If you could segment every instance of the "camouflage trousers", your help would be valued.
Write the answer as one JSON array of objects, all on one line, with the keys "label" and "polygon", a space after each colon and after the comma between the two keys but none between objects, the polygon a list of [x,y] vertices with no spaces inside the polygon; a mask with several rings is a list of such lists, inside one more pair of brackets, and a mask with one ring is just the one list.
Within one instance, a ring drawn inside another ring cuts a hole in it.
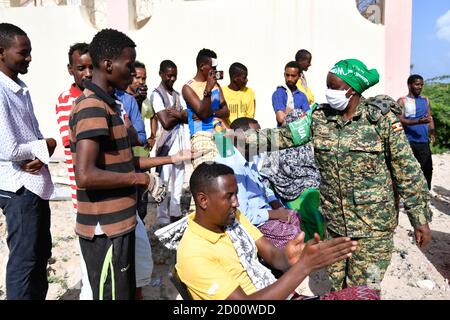
[{"label": "camouflage trousers", "polygon": [[[393,246],[393,233],[385,233],[387,234],[379,237],[352,239],[358,241],[358,246],[355,252],[353,252],[351,257],[345,260],[340,261],[328,267],[327,270],[328,276],[331,283],[331,290],[336,291],[352,286],[366,285],[375,290],[380,291],[381,289],[380,285],[386,271],[391,261]],[[329,239],[341,236],[327,229],[327,239]]]}]

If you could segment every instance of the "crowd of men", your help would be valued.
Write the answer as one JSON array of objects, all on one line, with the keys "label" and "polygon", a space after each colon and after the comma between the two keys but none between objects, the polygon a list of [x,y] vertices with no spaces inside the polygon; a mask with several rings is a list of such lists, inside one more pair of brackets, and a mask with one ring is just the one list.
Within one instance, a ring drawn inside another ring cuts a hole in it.
[{"label": "crowd of men", "polygon": [[[324,77],[327,84],[326,103],[317,105],[304,73],[311,67],[312,54],[302,48],[284,68],[285,83],[275,88],[272,99],[276,128],[261,129],[255,117],[256,103],[255,92],[247,86],[248,68],[238,61],[229,67],[230,84],[222,87],[218,81],[222,76],[217,69],[217,54],[208,48],[200,50],[196,58],[196,75],[184,84],[180,93],[174,89],[178,68],[172,60],[161,61],[159,68],[160,84],[150,91],[146,85],[147,71],[144,64],[136,60],[136,44],[126,35],[112,28],[99,31],[89,43],[75,43],[68,50],[68,71],[74,83],[57,98],[56,110],[61,137],[44,138],[39,129],[28,89],[18,76],[26,73],[31,59],[31,41],[23,30],[9,23],[0,23],[0,135],[5,138],[0,145],[0,207],[6,217],[10,253],[6,277],[7,299],[45,299],[48,287],[46,268],[51,254],[50,216],[49,202],[53,189],[48,163],[58,141],[62,141],[70,180],[81,253],[82,299],[141,299],[142,287],[149,284],[153,266],[150,245],[144,224],[149,196],[158,202],[157,223],[162,228],[170,224],[178,228],[181,237],[173,240],[177,249],[176,272],[193,299],[306,299],[294,291],[312,271],[326,267],[333,291],[316,299],[379,299],[381,282],[392,257],[394,229],[397,225],[400,199],[414,229],[417,244],[422,247],[431,240],[429,198],[432,168],[429,135],[434,140],[434,129],[429,100],[420,95],[424,79],[414,74],[407,81],[409,92],[397,102],[385,95],[366,98],[361,94],[380,80],[378,72],[356,59],[339,60]],[[189,180],[192,199],[190,213],[183,212],[180,205],[186,166],[190,160],[194,170]],[[295,138],[298,126],[306,123],[309,140],[300,142]],[[149,120],[151,132],[146,132],[144,122]]]}]

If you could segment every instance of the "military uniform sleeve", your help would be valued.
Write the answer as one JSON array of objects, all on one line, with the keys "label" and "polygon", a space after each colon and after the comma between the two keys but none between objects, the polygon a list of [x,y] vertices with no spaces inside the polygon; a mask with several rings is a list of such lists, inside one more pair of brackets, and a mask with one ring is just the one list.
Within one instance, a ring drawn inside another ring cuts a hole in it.
[{"label": "military uniform sleeve", "polygon": [[423,225],[431,221],[431,212],[429,208],[429,203],[430,197],[425,178],[416,159],[413,154],[403,130],[399,119],[390,111],[385,118],[384,129],[388,134],[388,151],[390,151],[392,177],[394,185],[400,196],[403,200],[405,210],[413,227]]},{"label": "military uniform sleeve", "polygon": [[257,145],[260,153],[268,151],[280,150],[296,146],[292,139],[292,135],[291,131],[287,128],[266,128],[268,129],[254,130],[246,130],[245,135],[246,143],[253,145]]}]

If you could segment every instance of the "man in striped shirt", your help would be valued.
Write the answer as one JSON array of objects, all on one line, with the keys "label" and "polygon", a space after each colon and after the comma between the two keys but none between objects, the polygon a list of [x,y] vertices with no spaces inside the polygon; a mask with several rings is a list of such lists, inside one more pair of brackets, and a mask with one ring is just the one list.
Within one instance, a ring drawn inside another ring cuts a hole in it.
[{"label": "man in striped shirt", "polygon": [[151,180],[150,174],[144,173],[136,173],[135,168],[146,170],[152,167],[190,159],[190,152],[183,151],[173,156],[154,158],[133,158],[129,135],[130,123],[124,117],[123,107],[114,94],[116,89],[125,90],[131,82],[134,70],[133,65],[136,56],[135,43],[123,33],[112,29],[105,29],[96,34],[89,47],[93,65],[92,81],[85,81],[83,94],[76,100],[69,119],[69,138],[77,185],[77,198],[78,202],[77,219],[75,231],[80,236],[80,246],[87,268],[94,299],[133,299],[136,287],[135,274],[135,235],[134,231],[136,223],[136,187],[140,186],[148,188]]},{"label": "man in striped shirt", "polygon": [[[69,63],[67,66],[69,74],[73,77],[74,81],[69,90],[63,92],[58,98],[56,109],[57,119],[63,144],[65,148],[64,152],[70,180],[72,192],[72,200],[75,213],[77,213],[76,184],[71,152],[69,146],[69,117],[74,101],[81,95],[84,88],[84,80],[92,80],[92,61],[89,52],[89,45],[86,43],[76,43],[70,47],[68,55],[69,59]],[[136,228],[136,283],[137,287],[136,296],[140,298],[142,287],[150,283],[153,266],[153,262],[151,254],[151,249],[146,230],[141,220],[138,220]],[[79,300],[92,300],[92,291],[90,286],[85,263],[81,255],[81,271],[82,283]]]}]

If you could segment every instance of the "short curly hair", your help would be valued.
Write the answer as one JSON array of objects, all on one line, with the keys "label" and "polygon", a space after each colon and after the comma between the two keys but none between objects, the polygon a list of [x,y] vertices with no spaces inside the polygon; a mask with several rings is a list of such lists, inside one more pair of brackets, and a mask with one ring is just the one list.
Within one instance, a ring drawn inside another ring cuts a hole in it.
[{"label": "short curly hair", "polygon": [[128,48],[135,48],[136,44],[129,37],[123,33],[117,30],[113,29],[103,29],[96,34],[92,40],[89,46],[89,51],[92,61],[94,67],[99,68],[101,61],[105,59],[113,59],[118,57],[122,53],[123,49]]}]

